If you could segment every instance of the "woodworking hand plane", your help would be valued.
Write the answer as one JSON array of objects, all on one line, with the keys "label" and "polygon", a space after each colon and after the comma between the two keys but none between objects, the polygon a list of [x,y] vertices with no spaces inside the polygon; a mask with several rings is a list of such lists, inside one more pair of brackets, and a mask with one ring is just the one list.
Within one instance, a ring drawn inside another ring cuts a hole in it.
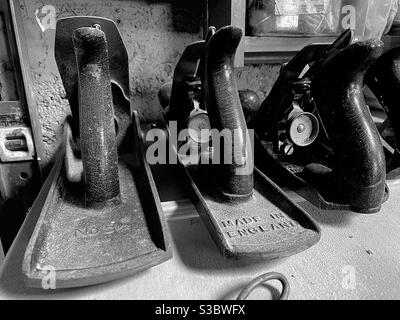
[{"label": "woodworking hand plane", "polygon": [[16,9],[11,1],[1,1],[0,6],[0,260],[3,253],[7,253],[13,242],[15,237],[38,193],[42,182],[42,171],[45,160],[45,155],[41,127],[39,120],[38,107],[32,93],[33,85],[30,72],[30,66],[27,57],[27,47],[22,26],[19,22],[23,20],[18,5]]},{"label": "woodworking hand plane", "polygon": [[[184,174],[192,191],[191,198],[215,243],[226,258],[271,259],[288,256],[304,250],[317,243],[320,238],[320,229],[313,219],[302,209],[290,200],[286,194],[264,174],[253,167],[253,154],[251,133],[247,128],[246,122],[236,82],[233,64],[236,51],[242,37],[242,30],[231,25],[220,29],[210,28],[205,41],[199,41],[188,46],[183,53],[175,69],[172,85],[165,85],[159,92],[160,103],[166,108],[165,118],[170,138],[173,134],[171,129],[188,130],[187,138],[179,142],[176,148]],[[242,101],[247,101],[246,109],[250,115],[256,107],[257,100],[253,93],[242,92]],[[195,161],[187,153],[199,155]],[[224,136],[221,140],[221,132]]]},{"label": "woodworking hand plane", "polygon": [[377,126],[383,142],[387,161],[387,180],[391,182],[398,182],[400,178],[400,110],[398,106],[399,102],[400,78],[400,46],[389,50],[377,59],[377,60],[368,70],[366,76],[365,83],[375,95],[386,114],[386,118],[382,123],[378,123]]},{"label": "woodworking hand plane", "polygon": [[257,112],[249,122],[249,126],[255,129],[255,150],[256,167],[286,187],[292,189],[319,208],[331,210],[348,210],[360,213],[374,213],[379,211],[383,202],[387,199],[388,193],[385,181],[385,159],[379,135],[365,102],[363,94],[364,75],[367,69],[382,53],[383,43],[376,40],[352,43],[352,31],[346,31],[331,45],[313,44],[304,48],[288,63],[282,67],[280,74],[270,93]]},{"label": "woodworking hand plane", "polygon": [[104,282],[130,275],[163,262],[172,256],[160,202],[150,169],[145,159],[139,120],[136,111],[131,114],[127,52],[115,23],[107,19],[95,17],[70,17],[59,20],[57,24],[55,52],[56,59],[71,107],[72,117],[64,124],[64,140],[56,163],[30,214],[40,211],[39,219],[26,249],[22,270],[29,286],[40,287],[43,274],[49,267],[54,272],[56,288],[85,286]]}]

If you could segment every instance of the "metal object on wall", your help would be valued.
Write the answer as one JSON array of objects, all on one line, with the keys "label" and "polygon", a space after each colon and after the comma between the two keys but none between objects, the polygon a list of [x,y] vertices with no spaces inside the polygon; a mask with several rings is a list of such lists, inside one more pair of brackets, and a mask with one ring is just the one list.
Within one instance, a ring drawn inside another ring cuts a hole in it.
[{"label": "metal object on wall", "polygon": [[[186,181],[192,191],[191,198],[214,241],[226,258],[243,259],[271,259],[293,255],[308,248],[317,243],[320,237],[320,229],[314,221],[305,211],[289,200],[286,194],[266,176],[258,170],[253,171],[253,161],[251,144],[242,109],[233,70],[233,58],[238,44],[242,36],[241,29],[229,26],[208,34],[206,43],[198,42],[188,46],[184,52],[175,70],[169,109],[165,116],[167,121],[177,120],[177,128],[184,128],[188,125],[186,121],[193,104],[194,95],[203,110],[207,111],[211,128],[218,130],[238,131],[240,136],[239,147],[243,162],[237,161],[240,157],[228,154],[235,159],[232,164],[224,164],[222,158],[218,164],[202,164],[199,158],[197,163],[184,163],[180,168],[186,173]],[[197,95],[189,94],[194,87],[188,86],[197,75],[201,78],[201,92]],[[211,146],[211,151],[200,154],[200,158],[213,157],[216,152]],[[224,154],[224,146],[221,146],[221,154]]]},{"label": "metal object on wall", "polygon": [[36,103],[33,95],[30,68],[26,45],[19,2],[15,0],[9,0],[0,2],[0,240],[3,241],[5,251],[7,251],[22,222],[26,212],[34,200],[41,186],[41,169],[44,152],[41,130]]},{"label": "metal object on wall", "polygon": [[[25,253],[23,265],[23,272],[29,286],[41,287],[42,271],[51,266],[55,272],[55,288],[77,287],[105,282],[133,274],[161,263],[172,257],[166,226],[160,202],[150,169],[146,161],[138,116],[136,110],[127,129],[121,130],[120,120],[127,116],[117,113],[118,107],[116,103],[123,99],[124,84],[118,81],[128,79],[129,69],[119,70],[118,78],[113,76],[115,65],[127,66],[128,62],[125,47],[122,42],[116,43],[120,37],[117,27],[111,20],[95,17],[72,17],[59,20],[57,24],[56,57],[62,78],[70,92],[78,93],[77,105],[72,105],[79,116],[74,115],[64,126],[64,141],[55,167],[30,212],[40,212],[40,216]],[[128,108],[119,109],[131,116],[128,99]],[[118,85],[113,92],[111,79]],[[74,65],[71,55],[76,58]],[[80,127],[79,133],[73,130]]]},{"label": "metal object on wall", "polygon": [[[364,101],[362,89],[365,70],[382,53],[383,45],[380,41],[361,42],[352,44],[352,31],[346,31],[331,46],[315,44],[305,47],[297,56],[284,66],[271,92],[249,124],[256,130],[256,166],[265,173],[269,173],[274,180],[295,191],[319,208],[331,210],[349,210],[361,213],[373,213],[379,211],[382,203],[388,198],[388,190],[385,183],[385,161],[379,136]],[[293,113],[299,114],[303,119],[293,126]]]}]

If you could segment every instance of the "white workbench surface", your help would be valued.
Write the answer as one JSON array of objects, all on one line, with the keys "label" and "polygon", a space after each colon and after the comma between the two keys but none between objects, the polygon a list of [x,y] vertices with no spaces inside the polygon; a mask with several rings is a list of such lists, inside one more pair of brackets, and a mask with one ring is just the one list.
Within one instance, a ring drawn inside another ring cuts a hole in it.
[{"label": "white workbench surface", "polygon": [[[7,257],[0,274],[0,299],[161,299],[231,299],[236,297],[240,289],[253,278],[265,272],[276,271],[283,273],[288,277],[291,288],[290,299],[400,299],[400,186],[392,187],[390,200],[383,206],[381,213],[367,216],[338,212],[319,212],[310,205],[305,203],[300,204],[309,211],[322,227],[322,239],[317,245],[302,253],[286,259],[249,264],[243,262],[224,260],[220,255],[197,214],[193,209],[188,215],[181,215],[179,209],[168,214],[174,253],[174,258],[167,262],[135,276],[105,284],[85,288],[56,291],[49,291],[29,289],[24,286],[21,271],[21,265],[25,248],[35,224],[37,217],[29,216],[15,243]],[[280,284],[273,283],[267,288],[260,288],[254,293],[253,298],[271,298],[270,291],[274,295],[278,294]],[[355,290],[345,289],[348,282],[351,270],[355,270]]]}]

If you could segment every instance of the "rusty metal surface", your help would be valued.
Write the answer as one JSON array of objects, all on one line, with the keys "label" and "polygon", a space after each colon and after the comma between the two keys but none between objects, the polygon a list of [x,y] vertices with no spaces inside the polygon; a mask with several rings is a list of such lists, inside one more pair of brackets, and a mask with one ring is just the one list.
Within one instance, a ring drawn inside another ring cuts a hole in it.
[{"label": "rusty metal surface", "polygon": [[[35,214],[39,210],[41,214],[25,253],[23,268],[29,286],[40,287],[43,275],[40,271],[49,266],[55,267],[56,273],[56,282],[57,288],[82,286],[105,282],[132,274],[163,262],[172,257],[166,233],[166,228],[156,189],[148,167],[143,158],[138,162],[130,156],[120,161],[119,166],[122,205],[93,210],[85,209],[82,195],[77,192],[76,186],[70,185],[64,174],[63,155],[61,153],[50,177],[51,187],[48,193],[41,193],[30,214]],[[136,142],[140,139],[137,121],[134,125]],[[141,156],[140,145],[135,147],[132,143],[132,147]],[[40,203],[42,199],[46,199],[44,205]]]},{"label": "rusty metal surface", "polygon": [[[117,137],[111,98],[112,92],[107,60],[107,39],[112,38],[118,31],[114,29],[102,29],[102,18],[85,19],[89,25],[72,30],[75,40],[79,78],[79,117],[80,136],[73,133],[77,118],[67,121],[64,128],[64,141],[59,157],[50,177],[29,214],[37,215],[40,211],[40,216],[25,253],[23,265],[23,272],[29,286],[38,287],[42,285],[43,270],[50,267],[55,271],[57,288],[85,286],[105,282],[135,273],[163,262],[171,258],[171,253],[166,226],[162,213],[161,204],[150,169],[145,159],[139,120],[136,112],[134,112],[131,126],[123,138],[123,145],[117,154]],[[115,50],[123,51],[123,48],[110,47],[108,51]],[[121,65],[125,65],[128,61],[121,61]],[[80,144],[74,138],[79,136]],[[63,39],[69,43],[71,39]],[[109,20],[104,20],[107,26]],[[66,73],[68,79],[72,78]]]}]

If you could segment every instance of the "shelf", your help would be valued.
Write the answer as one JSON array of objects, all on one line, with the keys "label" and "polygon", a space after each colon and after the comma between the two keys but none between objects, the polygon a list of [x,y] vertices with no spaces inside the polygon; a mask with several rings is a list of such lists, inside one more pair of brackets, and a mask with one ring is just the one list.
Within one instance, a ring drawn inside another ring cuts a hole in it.
[{"label": "shelf", "polygon": [[[280,64],[288,61],[299,51],[307,45],[311,43],[332,43],[337,37],[337,35],[316,36],[311,35],[281,34],[272,33],[265,36],[245,36],[238,48],[235,61],[235,67],[242,67],[246,64],[262,64],[266,63],[273,64]],[[207,26],[214,26],[218,28],[228,25],[238,26],[244,30],[246,29],[246,1],[242,0],[227,0],[207,1],[205,17],[208,17],[207,22]],[[400,28],[393,27],[392,35],[384,37],[385,47],[385,51],[400,44]]]},{"label": "shelf", "polygon": [[[299,36],[295,35],[285,36],[269,35],[267,36],[246,36],[244,40],[244,64],[251,64],[274,63],[280,64],[288,61],[299,51],[307,45],[313,43],[322,43],[331,44],[337,37],[336,35],[332,36]],[[400,45],[400,35],[384,36],[383,40],[385,44],[385,51],[395,46]]]},{"label": "shelf", "polygon": [[271,36],[256,37],[252,36],[246,36],[244,40],[244,63],[247,64],[276,63],[282,63],[289,60],[299,51],[307,45],[311,43],[332,43],[336,38],[336,36],[325,36],[313,37],[309,36],[305,37],[299,36],[280,36],[275,35]]}]

